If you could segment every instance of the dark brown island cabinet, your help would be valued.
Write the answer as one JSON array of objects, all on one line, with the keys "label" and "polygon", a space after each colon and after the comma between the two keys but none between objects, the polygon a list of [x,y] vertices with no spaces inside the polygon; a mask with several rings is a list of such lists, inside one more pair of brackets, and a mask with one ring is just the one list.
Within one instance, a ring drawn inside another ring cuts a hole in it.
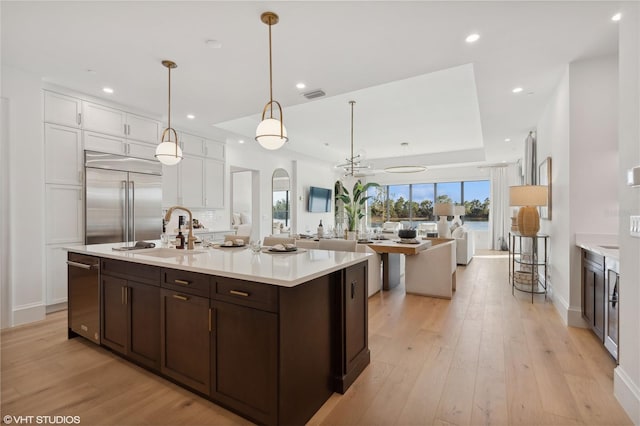
[{"label": "dark brown island cabinet", "polygon": [[126,358],[207,398],[255,422],[262,424],[305,424],[334,392],[344,393],[369,363],[367,315],[367,261],[362,262],[291,287],[287,287],[111,259],[102,258],[100,275],[101,315],[101,344]]}]

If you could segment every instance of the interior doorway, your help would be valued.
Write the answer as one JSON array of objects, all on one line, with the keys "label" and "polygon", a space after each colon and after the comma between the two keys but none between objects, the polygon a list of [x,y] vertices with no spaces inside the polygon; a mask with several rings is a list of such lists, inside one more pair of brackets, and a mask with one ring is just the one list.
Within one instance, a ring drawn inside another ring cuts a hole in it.
[{"label": "interior doorway", "polygon": [[245,229],[250,225],[250,235],[251,239],[257,239],[260,235],[260,223],[259,174],[259,170],[248,169],[234,166],[230,166],[231,175],[230,196],[230,210],[231,225],[236,229],[239,225]]}]

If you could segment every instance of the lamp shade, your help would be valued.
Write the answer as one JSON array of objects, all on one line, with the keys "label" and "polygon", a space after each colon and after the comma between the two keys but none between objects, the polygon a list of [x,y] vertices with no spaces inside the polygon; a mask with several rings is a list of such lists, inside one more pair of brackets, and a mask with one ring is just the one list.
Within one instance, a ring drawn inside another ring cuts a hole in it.
[{"label": "lamp shade", "polygon": [[461,216],[465,215],[465,206],[463,205],[456,205],[454,208],[454,215]]},{"label": "lamp shade", "polygon": [[450,216],[454,215],[453,203],[436,203],[434,207],[434,214],[437,216]]},{"label": "lamp shade", "polygon": [[286,128],[281,123],[279,120],[272,118],[266,118],[258,126],[256,130],[256,136],[255,138],[264,149],[275,150],[281,148],[288,140]]},{"label": "lamp shade", "polygon": [[523,185],[521,186],[511,186],[509,191],[510,195],[510,206],[543,206],[547,205],[548,193],[548,186],[532,185]]},{"label": "lamp shade", "polygon": [[166,141],[161,143],[157,146],[155,156],[161,163],[169,166],[178,164],[182,160],[183,156],[181,148],[177,144],[176,142]]}]

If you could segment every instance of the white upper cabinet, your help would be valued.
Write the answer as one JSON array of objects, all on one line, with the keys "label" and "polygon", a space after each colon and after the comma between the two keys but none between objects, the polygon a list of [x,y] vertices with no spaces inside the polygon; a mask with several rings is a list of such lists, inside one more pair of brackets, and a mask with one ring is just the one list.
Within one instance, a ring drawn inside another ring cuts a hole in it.
[{"label": "white upper cabinet", "polygon": [[179,138],[180,144],[184,154],[195,155],[199,156],[203,155],[203,138],[184,132],[179,132]]},{"label": "white upper cabinet", "polygon": [[157,144],[161,135],[160,122],[152,119],[132,114],[126,114],[127,134],[127,138],[149,143]]},{"label": "white upper cabinet", "polygon": [[216,159],[224,161],[225,159],[225,144],[215,141],[208,140],[204,140],[204,155],[209,158]]},{"label": "white upper cabinet", "polygon": [[199,208],[204,206],[204,158],[185,155],[180,163],[180,173],[181,201],[183,205],[189,208]]},{"label": "white upper cabinet", "polygon": [[73,185],[83,185],[83,154],[81,130],[74,128],[46,123],[45,128],[45,179],[46,183],[51,183]]},{"label": "white upper cabinet", "polygon": [[149,143],[157,144],[159,140],[160,126],[160,122],[152,119],[129,113],[113,108],[90,102],[83,101],[83,129],[105,134],[124,137],[126,138]]},{"label": "white upper cabinet", "polygon": [[205,159],[205,181],[204,185],[205,191],[205,207],[210,208],[224,208],[224,187],[225,163],[221,161],[210,159]]},{"label": "white upper cabinet", "polygon": [[126,136],[125,126],[126,124],[126,114],[122,111],[112,108],[90,102],[82,101],[83,121],[83,129],[106,134],[118,136]]},{"label": "white upper cabinet", "polygon": [[53,123],[76,128],[80,127],[82,123],[81,108],[82,101],[80,99],[60,94],[54,92],[44,91],[44,118],[46,123]]},{"label": "white upper cabinet", "polygon": [[109,153],[123,155],[127,154],[127,145],[124,137],[112,136],[94,132],[85,131],[83,132],[84,138],[84,148],[88,150]]}]

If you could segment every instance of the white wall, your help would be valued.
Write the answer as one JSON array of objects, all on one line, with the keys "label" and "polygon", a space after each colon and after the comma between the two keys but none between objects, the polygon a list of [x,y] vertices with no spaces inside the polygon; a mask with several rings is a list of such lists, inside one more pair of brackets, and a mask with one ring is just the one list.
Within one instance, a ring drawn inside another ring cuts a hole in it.
[{"label": "white wall", "polygon": [[571,325],[584,326],[581,316],[581,264],[580,249],[575,246],[575,234],[616,234],[618,230],[618,196],[617,192],[618,164],[618,141],[617,86],[618,78],[617,57],[608,56],[582,60],[571,63],[539,122],[537,135],[538,163],[548,156],[552,157],[552,221],[541,220],[541,231],[550,235],[551,253],[550,279],[553,291],[553,299],[565,322]]},{"label": "white wall", "polygon": [[322,219],[324,230],[335,226],[334,215],[334,204],[332,200],[330,211],[325,213],[312,213],[308,211],[308,202],[309,188],[312,186],[330,189],[333,195],[334,184],[339,177],[335,172],[332,165],[315,161],[302,159],[299,159],[294,162],[296,179],[297,197],[292,199],[296,206],[296,212],[297,216],[296,221],[298,233],[304,233],[309,232],[313,234],[317,232],[317,227]]},{"label": "white wall", "polygon": [[540,158],[552,157],[552,221],[541,220],[541,232],[550,235],[550,266],[549,273],[553,300],[564,321],[568,323],[568,315],[570,295],[571,267],[571,253],[570,228],[571,224],[570,211],[570,195],[571,191],[570,180],[570,104],[569,70],[568,66],[537,126],[537,146]]},{"label": "white wall", "polygon": [[2,96],[8,100],[8,131],[9,135],[8,154],[9,161],[8,168],[9,234],[9,253],[2,253],[3,256],[9,256],[9,279],[7,284],[11,287],[8,291],[11,295],[11,325],[16,325],[44,318],[45,313],[44,232],[44,157],[42,103],[41,83],[40,78],[9,67],[2,67]]},{"label": "white wall", "polygon": [[625,185],[625,171],[640,164],[640,5],[627,2],[622,12],[623,18],[619,24],[619,154],[619,164],[617,182],[618,194],[620,202],[619,227],[619,234],[621,279],[619,364],[614,373],[614,392],[634,424],[640,424],[640,255],[640,238],[629,237],[629,215],[640,215],[640,188],[632,188]]}]

